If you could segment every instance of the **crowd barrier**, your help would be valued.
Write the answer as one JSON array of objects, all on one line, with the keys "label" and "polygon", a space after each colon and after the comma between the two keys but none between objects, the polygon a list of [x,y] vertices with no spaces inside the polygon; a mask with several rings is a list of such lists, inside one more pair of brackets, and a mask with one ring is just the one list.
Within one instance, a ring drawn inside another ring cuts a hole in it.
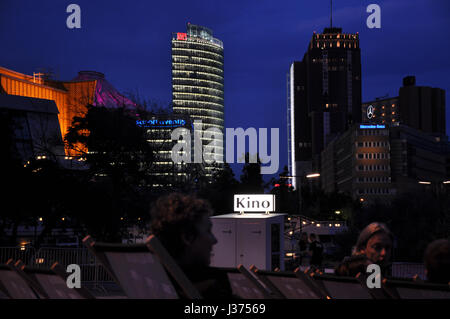
[{"label": "crowd barrier", "polygon": [[[6,247],[0,248],[0,257],[4,258],[5,254],[23,258],[17,261],[10,259],[4,264],[0,264],[0,299],[103,299],[107,298],[158,299],[175,299],[179,298],[200,299],[207,297],[200,292],[201,285],[195,286],[155,236],[151,234],[144,244],[124,244],[100,243],[88,236],[82,240],[87,249],[79,248],[42,248],[35,252],[30,247],[22,248]],[[273,271],[261,270],[253,265],[248,268],[240,265],[236,268],[217,268],[213,271],[227,275],[230,284],[231,292],[225,294],[227,299],[232,296],[242,299],[450,299],[450,288],[448,284],[436,284],[414,279],[392,278],[383,278],[377,290],[369,286],[367,274],[361,273],[354,277],[344,277],[331,274],[319,269],[305,269],[297,268],[293,271]],[[66,271],[66,265],[77,264],[82,269],[83,285],[76,290],[69,286],[69,275]],[[86,284],[93,283],[99,284],[113,282],[120,288],[120,294],[95,294]],[[422,270],[418,264],[406,263],[394,263],[394,275],[413,274],[415,270]],[[100,268],[105,272],[100,275]]]},{"label": "crowd barrier", "polygon": [[34,247],[28,247],[24,248],[18,247],[0,247],[0,264],[6,263],[8,259],[19,260],[23,261],[27,265],[35,268],[44,269],[49,269],[56,261],[64,268],[71,264],[76,264],[80,266],[81,274],[81,281],[83,285],[94,288],[106,290],[114,281],[112,277],[108,273],[104,267],[88,249],[84,248],[63,248],[43,247],[36,251]]}]

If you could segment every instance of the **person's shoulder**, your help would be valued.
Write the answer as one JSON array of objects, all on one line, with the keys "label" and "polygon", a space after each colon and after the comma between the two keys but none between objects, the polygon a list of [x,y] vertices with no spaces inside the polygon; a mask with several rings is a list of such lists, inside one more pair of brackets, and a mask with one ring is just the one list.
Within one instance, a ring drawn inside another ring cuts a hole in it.
[{"label": "person's shoulder", "polygon": [[231,286],[228,278],[227,271],[223,269],[215,267],[206,267],[201,269],[202,274],[198,281],[194,283],[197,287],[203,296],[208,299],[236,299],[232,292]]},{"label": "person's shoulder", "polygon": [[206,272],[204,273],[210,276],[216,277],[220,277],[227,276],[227,271],[224,269],[216,267],[209,266],[202,270]]}]

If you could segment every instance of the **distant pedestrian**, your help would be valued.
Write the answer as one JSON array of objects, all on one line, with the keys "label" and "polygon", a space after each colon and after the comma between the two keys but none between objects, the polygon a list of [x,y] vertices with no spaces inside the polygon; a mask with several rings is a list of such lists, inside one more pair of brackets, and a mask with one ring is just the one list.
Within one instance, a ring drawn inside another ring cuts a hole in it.
[{"label": "distant pedestrian", "polygon": [[299,266],[302,265],[304,257],[306,257],[308,253],[307,254],[308,246],[308,236],[306,232],[302,232],[301,235],[298,245],[299,245]]},{"label": "distant pedestrian", "polygon": [[323,255],[323,246],[317,239],[316,235],[312,232],[309,236],[310,241],[309,248],[309,253],[311,257],[310,264],[310,265],[320,269],[321,265],[322,265]]},{"label": "distant pedestrian", "polygon": [[424,262],[428,281],[435,283],[450,284],[450,240],[446,239],[440,239],[434,241],[428,245],[424,255]]}]

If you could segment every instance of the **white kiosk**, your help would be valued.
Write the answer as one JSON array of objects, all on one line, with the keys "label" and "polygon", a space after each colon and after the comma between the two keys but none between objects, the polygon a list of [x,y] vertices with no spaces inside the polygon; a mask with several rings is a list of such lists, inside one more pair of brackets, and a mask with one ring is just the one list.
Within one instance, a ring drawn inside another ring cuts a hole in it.
[{"label": "white kiosk", "polygon": [[284,271],[284,218],[286,214],[271,214],[275,209],[275,195],[234,195],[234,209],[235,213],[210,217],[213,225],[211,230],[219,242],[213,248],[211,260],[211,266],[220,267],[236,267],[241,264],[248,268],[253,264],[259,269],[266,270],[273,270],[277,268]]}]

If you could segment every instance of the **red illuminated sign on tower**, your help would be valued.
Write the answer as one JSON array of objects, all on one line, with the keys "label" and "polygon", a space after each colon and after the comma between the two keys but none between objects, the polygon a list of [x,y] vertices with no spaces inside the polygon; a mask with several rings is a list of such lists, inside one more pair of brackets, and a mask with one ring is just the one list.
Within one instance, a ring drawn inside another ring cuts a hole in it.
[{"label": "red illuminated sign on tower", "polygon": [[187,34],[185,33],[177,33],[177,40],[187,40]]}]

